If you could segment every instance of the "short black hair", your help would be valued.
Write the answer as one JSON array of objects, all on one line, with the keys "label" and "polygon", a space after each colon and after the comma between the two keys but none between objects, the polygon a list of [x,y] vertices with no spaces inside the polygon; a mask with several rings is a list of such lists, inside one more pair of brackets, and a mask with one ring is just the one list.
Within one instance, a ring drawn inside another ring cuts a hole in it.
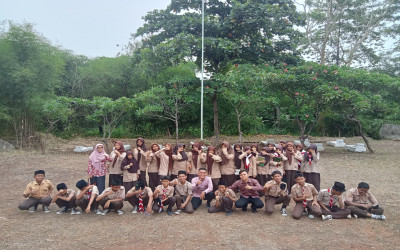
[{"label": "short black hair", "polygon": [[162,180],[166,180],[170,181],[170,177],[168,176],[164,176],[163,175]]},{"label": "short black hair", "polygon": [[297,179],[299,177],[304,177],[303,173],[299,171],[298,170],[295,174],[295,179]]},{"label": "short black hair", "polygon": [[207,169],[203,167],[201,167],[201,169],[200,167],[198,171],[205,170],[203,171],[207,171]]},{"label": "short black hair", "polygon": [[62,189],[64,190],[68,188],[67,187],[65,183],[61,183],[56,186],[58,192],[59,191]]},{"label": "short black hair", "polygon": [[282,173],[280,171],[276,170],[274,171],[273,171],[271,175],[272,175],[272,177],[277,174],[281,175],[282,177]]},{"label": "short black hair", "polygon": [[218,186],[222,185],[223,186],[227,186],[226,182],[222,181],[220,181],[219,183],[218,181]]},{"label": "short black hair", "polygon": [[111,186],[121,186],[121,180],[119,179],[112,179],[111,184]]},{"label": "short black hair", "polygon": [[184,174],[186,177],[186,174],[187,176],[186,171],[181,170],[179,171],[178,172],[178,176],[182,174]]},{"label": "short black hair", "polygon": [[368,183],[364,182],[360,182],[358,185],[358,188],[367,189],[369,189],[370,188]]},{"label": "short black hair", "polygon": [[83,179],[79,180],[76,184],[76,187],[81,190],[82,189],[88,186],[88,183],[84,180]]},{"label": "short black hair", "polygon": [[38,170],[34,172],[34,176],[39,175],[37,174],[41,174],[45,175],[45,171],[43,170]]},{"label": "short black hair", "polygon": [[248,171],[246,170],[240,170],[239,173],[239,175],[244,172],[248,173]]}]

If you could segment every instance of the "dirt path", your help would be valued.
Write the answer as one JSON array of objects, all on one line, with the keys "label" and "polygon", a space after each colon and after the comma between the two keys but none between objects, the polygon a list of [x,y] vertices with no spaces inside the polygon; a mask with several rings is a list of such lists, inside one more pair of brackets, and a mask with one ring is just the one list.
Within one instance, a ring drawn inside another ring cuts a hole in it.
[{"label": "dirt path", "polygon": [[[297,222],[290,217],[294,203],[291,203],[288,209],[289,216],[283,218],[278,212],[278,205],[273,216],[266,216],[262,209],[256,214],[237,211],[229,218],[222,214],[208,214],[203,205],[192,215],[185,214],[170,216],[164,214],[147,217],[131,214],[132,208],[126,201],[123,210],[125,214],[121,216],[112,213],[107,216],[97,216],[93,214],[72,216],[68,214],[56,215],[56,205],[51,204],[51,214],[45,214],[38,209],[38,213],[32,214],[18,210],[17,206],[23,200],[22,193],[27,183],[31,181],[34,170],[45,169],[48,179],[55,184],[64,182],[70,187],[74,187],[77,180],[86,177],[87,155],[67,153],[76,145],[90,146],[96,142],[87,138],[84,142],[77,140],[67,142],[63,141],[53,145],[53,150],[65,152],[61,154],[54,153],[44,156],[39,153],[27,152],[0,153],[1,182],[4,191],[0,193],[0,249],[53,248],[76,249],[91,248],[109,249],[117,247],[123,249],[208,249],[212,248],[219,249],[326,249],[330,248],[341,249],[400,249],[400,212],[399,208],[400,196],[393,187],[399,187],[400,171],[399,160],[400,142],[388,141],[371,141],[376,151],[375,155],[350,153],[340,149],[326,147],[326,151],[321,153],[321,188],[330,188],[335,180],[345,182],[347,189],[355,187],[358,182],[365,181],[370,184],[371,190],[385,209],[386,221],[379,221],[368,219],[361,219],[322,221],[318,219],[311,220],[305,217]],[[360,142],[360,138],[353,138],[345,141]],[[260,138],[246,138],[249,142]],[[135,140],[125,140],[132,144]],[[328,138],[317,138],[322,141]]]}]

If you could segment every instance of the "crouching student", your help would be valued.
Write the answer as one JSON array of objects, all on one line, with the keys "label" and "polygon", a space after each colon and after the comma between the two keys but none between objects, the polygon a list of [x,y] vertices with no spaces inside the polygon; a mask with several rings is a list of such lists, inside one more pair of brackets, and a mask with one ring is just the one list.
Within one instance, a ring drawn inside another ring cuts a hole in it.
[{"label": "crouching student", "polygon": [[46,213],[50,212],[48,207],[53,199],[50,196],[50,195],[54,188],[53,184],[49,180],[45,180],[45,170],[38,170],[34,172],[34,177],[35,181],[31,182],[27,185],[25,190],[23,196],[28,199],[21,203],[18,207],[21,210],[27,210],[31,208],[30,212],[36,212],[38,205],[42,204],[43,211]]},{"label": "crouching student", "polygon": [[348,191],[346,196],[345,203],[347,209],[351,210],[351,214],[355,217],[360,217],[371,218],[381,220],[386,220],[386,218],[383,214],[384,210],[379,204],[377,200],[369,190],[369,184],[365,182],[360,182],[357,188],[353,188]]},{"label": "crouching student", "polygon": [[263,187],[259,184],[257,180],[250,178],[246,170],[241,170],[239,175],[241,179],[237,181],[231,186],[228,188],[236,192],[240,189],[241,197],[236,201],[235,205],[237,208],[241,208],[243,212],[247,211],[248,204],[251,203],[252,212],[255,213],[257,212],[257,208],[262,208],[264,205],[261,200],[258,192],[263,190]]},{"label": "crouching student", "polygon": [[105,215],[109,213],[111,209],[114,209],[117,213],[118,215],[122,215],[123,211],[121,210],[123,206],[123,202],[125,198],[125,189],[122,185],[121,187],[121,183],[120,179],[118,179],[114,178],[111,183],[111,187],[106,188],[101,195],[96,198],[96,201],[103,207],[103,211],[102,215]]},{"label": "crouching student", "polygon": [[75,191],[71,189],[68,189],[65,183],[61,183],[56,186],[58,192],[55,194],[52,200],[52,203],[56,203],[61,210],[58,211],[57,214],[61,214],[67,212],[69,208],[70,210],[71,208],[71,214],[76,214],[75,207],[76,209],[76,202],[75,204],[76,199],[75,195]]},{"label": "crouching student", "polygon": [[288,195],[287,184],[284,182],[282,182],[282,175],[281,171],[277,170],[273,172],[272,173],[273,180],[267,182],[264,187],[265,193],[265,210],[267,214],[271,214],[274,212],[274,208],[275,204],[282,204],[282,207],[280,211],[282,215],[283,216],[287,216],[286,207],[289,205],[291,197],[292,196]]},{"label": "crouching student", "polygon": [[80,211],[76,211],[76,214],[80,214],[84,211],[89,214],[91,210],[95,210],[93,211],[98,215],[102,213],[98,210],[98,204],[96,200],[97,196],[99,195],[99,191],[96,185],[89,185],[85,180],[81,180],[76,183],[76,186],[78,189],[75,202],[77,206],[81,208],[82,212]]},{"label": "crouching student", "polygon": [[176,202],[176,198],[173,196],[174,192],[174,187],[169,185],[170,183],[170,178],[167,176],[163,176],[161,181],[162,185],[157,186],[157,188],[156,188],[153,196],[154,200],[153,206],[153,210],[160,213],[164,212],[164,206],[168,205],[167,212],[168,215],[173,215],[172,209]]},{"label": "crouching student", "polygon": [[203,199],[207,200],[207,208],[209,208],[211,202],[214,198],[213,186],[211,178],[207,176],[206,168],[200,168],[198,173],[198,177],[193,178],[192,181],[192,189],[193,193],[192,204],[194,210],[196,210],[200,205],[201,207]]},{"label": "crouching student", "polygon": [[213,213],[225,211],[226,212],[226,216],[230,216],[233,212],[233,205],[235,201],[236,203],[236,197],[235,193],[231,189],[227,189],[227,187],[226,183],[222,181],[218,183],[218,189],[215,193],[215,197],[216,201],[215,206],[210,207],[208,210],[209,213]]},{"label": "crouching student", "polygon": [[296,183],[292,188],[291,194],[293,199],[296,203],[296,204],[293,210],[292,217],[295,219],[300,219],[302,215],[304,209],[307,208],[308,210],[308,216],[311,220],[316,216],[321,216],[322,214],[320,207],[317,201],[318,192],[315,187],[311,184],[305,182],[306,180],[301,172],[297,171],[295,175],[295,179]]},{"label": "crouching student", "polygon": [[169,184],[175,187],[175,195],[177,211],[174,213],[178,215],[183,211],[186,213],[190,214],[194,213],[194,210],[192,205],[191,200],[193,194],[192,189],[192,185],[191,183],[187,181],[187,176],[185,171],[178,171],[178,178],[173,181]]},{"label": "crouching student", "polygon": [[136,184],[136,186],[127,192],[125,196],[127,200],[134,208],[132,212],[133,214],[140,213],[144,213],[149,214],[153,213],[152,207],[153,199],[153,193],[150,187],[147,187],[145,182],[141,180],[139,180]]},{"label": "crouching student", "polygon": [[317,200],[321,207],[322,215],[322,219],[325,220],[337,219],[346,218],[351,218],[350,214],[352,214],[350,210],[344,208],[344,203],[342,195],[345,191],[345,185],[340,182],[335,182],[333,187],[330,189],[324,189],[320,191],[317,197]]}]

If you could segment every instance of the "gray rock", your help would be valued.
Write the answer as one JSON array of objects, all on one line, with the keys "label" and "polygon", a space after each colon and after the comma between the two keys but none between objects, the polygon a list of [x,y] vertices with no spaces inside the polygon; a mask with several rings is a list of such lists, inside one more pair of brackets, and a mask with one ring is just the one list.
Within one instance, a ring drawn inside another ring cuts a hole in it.
[{"label": "gray rock", "polygon": [[383,124],[383,125],[380,130],[380,137],[383,139],[399,140],[400,138],[400,125],[392,124]]},{"label": "gray rock", "polygon": [[15,150],[15,147],[10,143],[9,142],[2,139],[0,139],[0,152],[9,152]]}]

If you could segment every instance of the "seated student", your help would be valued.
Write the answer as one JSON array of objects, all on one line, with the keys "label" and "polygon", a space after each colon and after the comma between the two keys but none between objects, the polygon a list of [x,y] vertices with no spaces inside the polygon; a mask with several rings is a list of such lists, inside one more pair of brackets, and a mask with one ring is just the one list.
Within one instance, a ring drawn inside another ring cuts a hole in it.
[{"label": "seated student", "polygon": [[96,200],[103,207],[103,211],[102,215],[105,215],[110,212],[111,209],[113,209],[119,214],[117,215],[122,215],[123,211],[121,210],[123,206],[123,202],[125,198],[125,189],[121,184],[121,180],[119,179],[114,178],[111,183],[111,187],[106,188],[102,193],[102,194],[97,197]]},{"label": "seated student", "polygon": [[283,216],[287,216],[286,209],[290,202],[291,197],[292,196],[288,195],[287,184],[284,182],[282,182],[282,175],[281,171],[277,170],[275,170],[272,174],[273,180],[267,182],[264,187],[265,193],[265,209],[267,214],[272,214],[274,211],[274,205],[277,204],[281,204],[282,202],[282,207],[280,211],[282,215]]},{"label": "seated student", "polygon": [[167,212],[168,215],[173,215],[172,209],[176,202],[176,198],[172,195],[174,195],[174,187],[169,185],[170,183],[170,177],[166,176],[163,176],[161,181],[161,185],[157,186],[153,195],[154,201],[153,205],[153,209],[154,211],[158,211],[160,213],[164,212],[164,206],[168,205]]},{"label": "seated student", "polygon": [[318,192],[315,187],[311,184],[305,182],[306,180],[301,172],[297,171],[294,176],[296,184],[292,188],[291,194],[293,199],[296,203],[296,204],[293,210],[292,217],[295,219],[300,219],[302,215],[304,209],[307,208],[309,213],[308,218],[312,219],[316,216],[321,216],[322,214],[320,207],[317,201]]},{"label": "seated student", "polygon": [[27,199],[17,207],[21,210],[27,210],[31,208],[30,212],[36,212],[38,205],[42,204],[43,211],[46,213],[50,212],[48,207],[53,199],[50,196],[50,195],[54,188],[53,184],[49,180],[45,180],[45,170],[38,170],[34,172],[34,177],[35,181],[31,182],[27,185],[23,195]]},{"label": "seated student", "polygon": [[345,191],[345,185],[340,182],[335,182],[333,187],[330,189],[324,189],[320,191],[317,197],[317,200],[321,207],[322,213],[322,219],[327,220],[345,218],[351,218],[351,211],[344,208],[344,203],[342,195]]},{"label": "seated student", "polygon": [[360,182],[357,188],[353,188],[348,191],[345,200],[346,208],[350,210],[352,215],[356,218],[359,217],[363,217],[372,218],[380,220],[386,220],[386,218],[383,214],[384,210],[379,204],[377,200],[369,190],[369,185],[365,182]]},{"label": "seated student", "polygon": [[262,208],[264,205],[261,200],[258,192],[263,190],[263,187],[259,184],[257,180],[250,178],[246,170],[241,170],[239,175],[241,179],[235,182],[228,188],[231,189],[236,193],[239,189],[241,194],[240,198],[236,201],[235,206],[238,208],[242,208],[243,212],[247,211],[247,207],[250,202],[251,204],[252,212],[255,213],[257,212],[257,208]]},{"label": "seated student", "polygon": [[183,210],[185,212],[189,214],[195,213],[192,205],[191,200],[193,194],[192,189],[192,185],[191,183],[187,181],[187,176],[185,171],[178,171],[178,179],[173,180],[175,181],[170,182],[170,185],[175,186],[175,196],[177,209],[178,210],[174,213],[179,215]]},{"label": "seated student", "polygon": [[84,211],[89,214],[91,210],[95,210],[93,211],[98,215],[102,213],[98,210],[98,204],[96,200],[97,196],[99,195],[99,191],[96,185],[89,185],[85,180],[81,180],[76,183],[76,188],[77,186],[78,190],[76,197],[76,202],[75,200],[76,205],[80,207],[82,211],[76,211],[76,214],[80,214]]},{"label": "seated student", "polygon": [[229,216],[233,213],[233,203],[237,201],[235,192],[230,189],[227,189],[227,187],[226,183],[222,181],[218,183],[218,189],[215,193],[216,204],[208,209],[209,214],[210,213],[214,213],[219,212],[226,211],[226,215]]},{"label": "seated student", "polygon": [[127,200],[134,208],[135,209],[131,212],[134,214],[139,212],[140,213],[145,213],[149,215],[153,212],[152,208],[153,198],[153,193],[150,187],[147,187],[145,182],[141,180],[139,180],[136,184],[136,186],[127,192],[125,196]]},{"label": "seated student", "polygon": [[191,202],[192,202],[193,209],[195,210],[200,206],[202,205],[202,202],[205,198],[207,201],[207,208],[209,208],[210,204],[214,197],[212,180],[211,178],[207,176],[207,172],[206,168],[199,168],[198,175],[198,177],[193,178],[192,181],[192,185],[193,197]]},{"label": "seated student", "polygon": [[68,211],[68,209],[71,209],[71,214],[76,214],[75,207],[76,209],[76,205],[75,203],[76,199],[75,195],[75,191],[71,189],[68,189],[65,183],[61,183],[56,186],[58,192],[55,194],[52,200],[52,203],[56,203],[61,210],[57,212],[57,214],[61,214]]}]

